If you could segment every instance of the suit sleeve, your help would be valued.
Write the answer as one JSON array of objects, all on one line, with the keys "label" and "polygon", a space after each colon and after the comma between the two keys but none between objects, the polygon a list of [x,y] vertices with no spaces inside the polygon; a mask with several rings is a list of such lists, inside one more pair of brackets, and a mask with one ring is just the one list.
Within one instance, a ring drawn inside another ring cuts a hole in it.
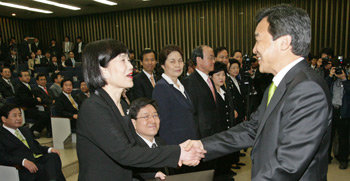
[{"label": "suit sleeve", "polygon": [[127,138],[126,133],[131,131],[131,129],[125,130],[122,125],[120,118],[115,117],[110,107],[105,104],[94,100],[89,99],[84,102],[79,114],[79,119],[77,122],[77,128],[81,131],[81,136],[85,137],[102,150],[112,159],[121,165],[135,167],[163,167],[167,166],[172,167],[176,167],[180,156],[180,147],[177,145],[165,146],[163,147],[151,148],[136,146],[136,144],[131,144],[130,140]]},{"label": "suit sleeve", "polygon": [[132,89],[133,92],[132,97],[133,95],[132,99],[134,100],[141,97],[146,97],[146,95],[144,93],[144,89],[141,82],[140,82],[139,78],[136,78],[134,82],[134,87]]},{"label": "suit sleeve", "polygon": [[65,109],[64,101],[61,95],[58,99],[56,99],[55,105],[55,109],[57,113],[58,117],[59,116],[70,118],[74,118],[73,117],[74,114],[66,110]]},{"label": "suit sleeve", "polygon": [[20,86],[18,87],[17,88],[15,92],[16,93],[16,97],[18,101],[21,106],[30,107],[34,107],[38,104],[40,103],[34,98],[26,95],[28,94],[25,93],[26,90]]},{"label": "suit sleeve", "polygon": [[280,124],[280,131],[278,139],[278,147],[275,152],[275,156],[267,162],[263,166],[252,180],[279,180],[290,181],[299,180],[307,167],[314,158],[314,156],[321,144],[327,144],[327,142],[321,142],[325,135],[330,124],[331,116],[331,106],[328,105],[327,96],[321,87],[314,82],[306,81],[297,85],[291,92],[286,99],[286,103],[282,109]]},{"label": "suit sleeve", "polygon": [[22,162],[24,158],[22,158],[10,155],[6,150],[3,144],[0,143],[0,165],[15,166],[17,165],[20,166],[22,165]]}]

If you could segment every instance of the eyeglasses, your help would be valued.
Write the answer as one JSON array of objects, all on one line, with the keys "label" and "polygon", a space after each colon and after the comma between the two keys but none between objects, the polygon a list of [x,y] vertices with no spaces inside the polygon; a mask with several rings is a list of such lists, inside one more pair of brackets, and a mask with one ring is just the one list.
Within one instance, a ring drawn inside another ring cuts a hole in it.
[{"label": "eyeglasses", "polygon": [[151,118],[155,119],[159,119],[159,118],[158,114],[153,114],[155,115],[149,115],[141,117],[136,118],[138,119],[142,119],[149,120]]}]

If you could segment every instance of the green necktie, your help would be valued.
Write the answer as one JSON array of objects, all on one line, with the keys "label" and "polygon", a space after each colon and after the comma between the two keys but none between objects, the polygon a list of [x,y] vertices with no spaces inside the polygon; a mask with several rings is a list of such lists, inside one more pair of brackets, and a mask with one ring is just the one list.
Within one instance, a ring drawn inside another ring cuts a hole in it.
[{"label": "green necktie", "polygon": [[271,99],[277,87],[276,86],[274,83],[275,82],[272,82],[269,88],[268,97],[267,106],[268,106]]},{"label": "green necktie", "polygon": [[[21,134],[20,134],[18,129],[16,129],[15,134],[18,139],[29,148],[30,148],[26,140],[26,138],[25,140]],[[42,154],[33,154],[34,158],[38,158],[42,156]]]}]

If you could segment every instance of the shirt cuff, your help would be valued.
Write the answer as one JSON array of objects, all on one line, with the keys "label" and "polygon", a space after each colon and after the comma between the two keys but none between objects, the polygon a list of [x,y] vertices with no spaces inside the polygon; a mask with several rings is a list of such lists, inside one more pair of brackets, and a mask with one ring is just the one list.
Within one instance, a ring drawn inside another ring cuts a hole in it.
[{"label": "shirt cuff", "polygon": [[22,166],[24,167],[24,161],[28,159],[24,158],[22,162]]},{"label": "shirt cuff", "polygon": [[52,147],[51,147],[48,149],[48,153],[51,153]]}]

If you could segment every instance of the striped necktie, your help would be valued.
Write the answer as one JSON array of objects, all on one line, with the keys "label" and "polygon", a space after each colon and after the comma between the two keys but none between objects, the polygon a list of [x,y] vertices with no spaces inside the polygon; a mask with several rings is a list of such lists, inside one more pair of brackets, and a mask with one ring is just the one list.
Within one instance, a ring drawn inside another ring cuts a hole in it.
[{"label": "striped necktie", "polygon": [[78,110],[78,108],[72,96],[70,95],[72,94],[68,94],[69,99],[73,107],[77,110]]}]

